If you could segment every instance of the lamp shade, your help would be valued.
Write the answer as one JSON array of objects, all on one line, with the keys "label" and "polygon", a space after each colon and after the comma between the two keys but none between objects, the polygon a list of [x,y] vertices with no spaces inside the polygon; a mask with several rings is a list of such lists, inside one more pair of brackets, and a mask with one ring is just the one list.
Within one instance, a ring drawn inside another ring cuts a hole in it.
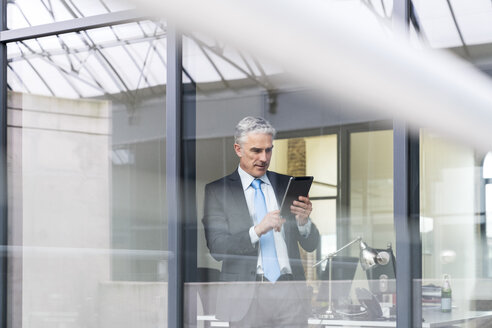
[{"label": "lamp shade", "polygon": [[378,263],[377,260],[378,253],[364,242],[360,240],[360,262],[363,269],[365,271],[373,267]]}]

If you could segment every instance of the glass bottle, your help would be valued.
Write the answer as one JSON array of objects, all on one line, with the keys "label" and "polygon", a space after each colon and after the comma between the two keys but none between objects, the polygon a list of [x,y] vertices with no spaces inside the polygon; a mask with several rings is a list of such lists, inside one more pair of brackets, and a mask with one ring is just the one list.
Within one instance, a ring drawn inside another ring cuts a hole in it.
[{"label": "glass bottle", "polygon": [[443,277],[443,283],[441,289],[441,311],[444,312],[451,312],[452,306],[452,291],[450,283],[450,276],[446,273]]}]

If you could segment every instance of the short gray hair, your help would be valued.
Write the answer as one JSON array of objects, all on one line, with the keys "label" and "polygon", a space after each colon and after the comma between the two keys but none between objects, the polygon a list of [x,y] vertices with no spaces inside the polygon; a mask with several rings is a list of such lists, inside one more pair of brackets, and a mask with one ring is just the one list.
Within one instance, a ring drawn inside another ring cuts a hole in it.
[{"label": "short gray hair", "polygon": [[248,116],[239,121],[236,126],[234,138],[236,143],[240,145],[244,142],[245,137],[250,133],[262,133],[271,135],[273,139],[276,134],[276,130],[268,121],[261,117],[256,117]]}]

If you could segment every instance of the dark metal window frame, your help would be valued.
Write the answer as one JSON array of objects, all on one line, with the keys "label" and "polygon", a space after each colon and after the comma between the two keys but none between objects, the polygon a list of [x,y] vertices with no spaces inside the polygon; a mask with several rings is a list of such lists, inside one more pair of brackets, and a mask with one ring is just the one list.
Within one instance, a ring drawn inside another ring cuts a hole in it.
[{"label": "dark metal window frame", "polygon": [[[412,134],[406,122],[396,120],[393,127],[394,167],[394,218],[396,245],[396,283],[397,293],[396,297],[397,309],[397,327],[422,327],[421,289],[422,269],[422,259],[420,229],[420,195],[419,172],[420,158],[419,160],[420,146],[419,134]],[[415,17],[411,0],[393,0],[393,24],[394,30],[409,35],[410,20]]]}]

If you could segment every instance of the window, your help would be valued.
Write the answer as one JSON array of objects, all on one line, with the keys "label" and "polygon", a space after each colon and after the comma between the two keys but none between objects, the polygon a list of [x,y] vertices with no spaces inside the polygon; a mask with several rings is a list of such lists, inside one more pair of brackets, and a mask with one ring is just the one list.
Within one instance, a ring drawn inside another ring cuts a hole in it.
[{"label": "window", "polygon": [[[184,37],[183,78],[188,83],[184,97],[184,109],[197,115],[193,120],[195,135],[186,135],[186,142],[195,141],[195,174],[187,179],[185,185],[194,184],[197,214],[195,222],[189,221],[186,228],[188,238],[197,240],[185,243],[185,253],[196,254],[197,263],[186,261],[185,273],[190,279],[185,284],[185,316],[193,324],[207,324],[210,320],[233,321],[236,310],[224,310],[223,294],[225,285],[228,290],[227,295],[237,297],[247,305],[257,297],[241,291],[245,283],[256,282],[257,267],[253,263],[251,278],[236,278],[244,273],[234,272],[234,262],[238,267],[249,261],[257,262],[258,254],[227,253],[240,241],[231,242],[228,247],[215,249],[216,238],[247,234],[253,223],[249,213],[238,199],[244,198],[243,186],[215,190],[219,184],[205,186],[225,176],[225,181],[237,174],[239,159],[234,149],[234,130],[237,123],[246,116],[264,116],[278,132],[273,144],[273,152],[269,170],[278,173],[297,176],[313,175],[314,181],[310,192],[313,208],[310,218],[319,231],[319,239],[313,250],[296,246],[289,249],[287,256],[295,279],[301,279],[300,285],[310,285],[314,295],[303,294],[299,303],[319,312],[328,303],[326,261],[313,265],[357,237],[361,237],[371,247],[382,249],[394,243],[393,220],[393,158],[391,121],[371,116],[347,114],[347,104],[320,101],[319,95],[298,86],[279,68],[267,61],[254,58],[233,48],[218,44],[201,36],[189,35]],[[374,271],[365,272],[359,264],[359,246],[354,246],[340,254],[340,258],[350,258],[350,272],[343,271],[337,278],[349,281],[349,285],[338,282],[339,287],[333,298],[340,309],[350,303],[350,292],[359,286],[373,290],[381,300],[394,297],[395,289],[380,291],[368,283],[368,278],[374,278]],[[230,216],[210,212],[210,208],[224,208]],[[225,226],[229,227],[227,232],[215,230]],[[228,224],[216,223],[222,218]],[[289,243],[290,234],[284,240]]]},{"label": "window", "polygon": [[484,266],[486,267],[485,274],[486,277],[492,277],[492,153],[488,153],[485,157],[483,163],[482,172],[482,176],[484,183],[485,215],[485,236],[482,237],[485,239],[486,247],[484,254],[485,255],[484,262]]},{"label": "window", "polygon": [[167,322],[167,227],[165,181],[165,142],[166,26],[161,22],[146,21],[115,27],[109,27],[12,43],[8,45],[9,61],[8,82],[10,86],[8,108],[9,208],[10,244],[19,249],[9,261],[9,289],[10,325],[21,327],[47,327],[68,322],[75,327],[128,325],[142,327],[166,326]]},{"label": "window", "polygon": [[[486,287],[487,281],[483,280],[484,269],[488,266],[489,259],[483,256],[488,239],[482,233],[482,222],[483,218],[480,201],[482,192],[481,162],[479,158],[479,152],[470,147],[460,144],[430,130],[422,130],[420,136],[420,206],[421,224],[423,285],[441,285],[444,274],[450,275],[453,292],[453,305],[464,311],[484,308],[483,300],[488,299],[482,292]],[[424,301],[423,307],[435,305]]]}]

